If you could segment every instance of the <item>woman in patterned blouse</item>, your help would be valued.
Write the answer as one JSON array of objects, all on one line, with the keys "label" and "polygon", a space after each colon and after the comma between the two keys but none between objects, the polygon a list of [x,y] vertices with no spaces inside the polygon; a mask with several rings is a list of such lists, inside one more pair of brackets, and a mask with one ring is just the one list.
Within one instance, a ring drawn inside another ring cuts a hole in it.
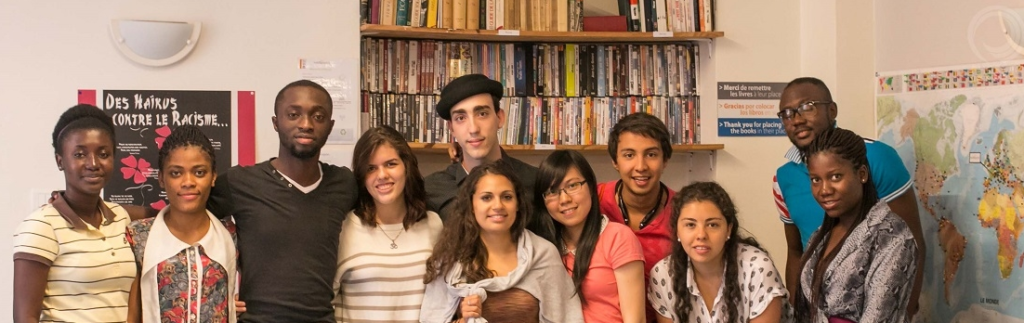
[{"label": "woman in patterned blouse", "polygon": [[906,312],[913,280],[916,273],[916,245],[908,225],[888,207],[884,201],[879,201],[870,174],[863,138],[848,130],[836,128],[827,130],[818,136],[803,153],[810,177],[812,193],[827,215],[821,227],[812,236],[804,255],[797,304],[797,317],[803,322],[907,322]]},{"label": "woman in patterned blouse", "polygon": [[206,210],[206,202],[216,177],[214,150],[208,138],[196,126],[187,125],[176,128],[166,139],[159,151],[158,168],[158,179],[170,203],[156,217],[133,221],[127,228],[128,241],[135,255],[139,270],[131,291],[128,314],[129,322],[235,322],[235,304],[232,300],[236,270],[236,255],[234,239],[234,226],[229,222],[223,223]]},{"label": "woman in patterned blouse", "polygon": [[780,275],[766,251],[761,249],[754,238],[740,236],[736,208],[725,190],[715,182],[698,182],[682,188],[673,198],[672,229],[678,240],[671,254],[652,267],[648,299],[658,314],[657,319],[658,323],[679,322],[718,323],[747,322],[756,323],[789,321],[788,293]]}]

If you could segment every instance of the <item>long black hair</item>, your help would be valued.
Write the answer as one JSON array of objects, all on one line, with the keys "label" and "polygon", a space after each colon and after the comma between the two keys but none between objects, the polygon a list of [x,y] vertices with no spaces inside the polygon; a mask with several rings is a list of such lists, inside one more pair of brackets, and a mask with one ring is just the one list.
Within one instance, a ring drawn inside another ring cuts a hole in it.
[{"label": "long black hair", "polygon": [[[809,146],[802,151],[802,156],[805,166],[813,156],[821,154],[832,154],[836,157],[850,162],[855,171],[863,167],[867,172],[867,178],[862,184],[862,195],[853,224],[846,234],[848,236],[852,229],[864,220],[871,209],[878,201],[876,189],[871,176],[864,139],[852,131],[839,128],[828,128],[815,138]],[[819,297],[822,282],[823,270],[816,270],[827,267],[845,242],[846,236],[842,237],[838,246],[832,249],[830,253],[819,258],[817,263],[809,264],[809,260],[823,241],[824,236],[834,228],[839,221],[839,218],[826,216],[817,233],[813,235],[802,257],[800,267],[802,271],[808,265],[815,266],[814,274],[811,284],[811,295],[805,295],[802,288],[797,288],[797,301],[795,313],[798,320],[808,320],[816,313],[817,305],[821,301]]]},{"label": "long black hair", "polygon": [[[739,225],[736,208],[728,193],[718,184],[714,182],[696,182],[682,188],[673,198],[673,210],[671,220],[671,231],[673,236],[677,236],[678,222],[681,211],[685,205],[695,202],[709,202],[715,205],[723,215],[727,224],[731,226],[729,237],[725,242],[724,247],[723,259],[726,269],[725,276],[722,281],[725,285],[722,297],[726,307],[726,322],[740,322],[744,321],[739,314],[739,305],[742,300],[742,289],[739,285],[740,278],[737,257],[740,242],[760,249],[760,244],[752,237],[744,237],[739,234]],[[672,251],[669,271],[673,294],[676,295],[674,309],[678,318],[685,320],[693,309],[687,282],[689,268],[689,257],[680,243],[675,243]]]},{"label": "long black hair", "polygon": [[[534,186],[534,203],[537,211],[534,215],[539,217],[547,215],[550,220],[543,194],[548,191],[559,187],[569,170],[576,168],[582,176],[585,182],[587,190],[590,194],[591,206],[583,223],[583,230],[576,244],[574,267],[572,273],[572,277],[578,296],[582,303],[586,303],[582,284],[588,272],[596,244],[601,232],[602,217],[598,198],[596,176],[589,163],[580,152],[569,150],[559,150],[550,154],[540,165]],[[554,229],[554,238],[552,242],[558,249],[561,254],[566,254],[566,247],[564,242],[566,227],[557,221],[550,221]]]}]

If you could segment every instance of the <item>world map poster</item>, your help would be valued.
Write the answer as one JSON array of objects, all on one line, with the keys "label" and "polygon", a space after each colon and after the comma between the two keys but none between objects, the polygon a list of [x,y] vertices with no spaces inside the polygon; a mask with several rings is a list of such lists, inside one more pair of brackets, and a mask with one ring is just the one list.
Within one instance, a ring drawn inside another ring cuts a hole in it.
[{"label": "world map poster", "polygon": [[894,147],[913,176],[927,251],[924,268],[924,279],[917,322],[1024,322],[1024,251],[1020,240],[1024,224],[1024,75],[1024,64],[1004,62],[1000,64],[877,74],[876,100],[878,139]]}]

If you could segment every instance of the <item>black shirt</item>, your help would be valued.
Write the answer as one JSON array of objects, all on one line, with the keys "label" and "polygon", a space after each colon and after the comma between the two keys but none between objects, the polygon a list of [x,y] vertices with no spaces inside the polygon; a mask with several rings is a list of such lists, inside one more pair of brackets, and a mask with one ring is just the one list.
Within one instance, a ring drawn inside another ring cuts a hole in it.
[{"label": "black shirt", "polygon": [[[454,209],[457,191],[468,175],[461,163],[453,163],[444,170],[436,172],[424,178],[424,183],[427,196],[428,208],[438,213],[443,222],[447,222]],[[501,160],[511,166],[519,182],[523,187],[524,195],[517,198],[526,199],[531,208],[537,208],[533,204],[534,198],[534,185],[538,168],[510,156],[502,149],[501,154]],[[546,216],[533,216],[533,214],[546,215],[546,212],[527,211],[529,220],[526,227],[536,234],[549,240],[553,235],[553,228],[550,223],[550,218]]]},{"label": "black shirt", "polygon": [[342,219],[353,207],[357,198],[354,174],[347,168],[321,163],[323,174],[319,186],[307,194],[295,188],[272,166],[270,160],[250,167],[235,166],[223,174],[219,174],[207,205],[208,209],[218,217],[233,216],[238,229],[239,269],[241,273],[240,300],[246,302],[247,312],[242,315],[239,322],[334,322],[332,281],[337,269],[337,253]]}]

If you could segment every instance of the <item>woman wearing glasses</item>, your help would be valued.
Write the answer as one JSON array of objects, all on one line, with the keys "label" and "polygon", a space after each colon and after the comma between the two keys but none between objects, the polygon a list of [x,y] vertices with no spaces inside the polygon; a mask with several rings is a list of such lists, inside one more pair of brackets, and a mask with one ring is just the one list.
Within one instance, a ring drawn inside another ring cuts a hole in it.
[{"label": "woman wearing glasses", "polygon": [[575,151],[561,150],[550,154],[541,164],[536,178],[534,191],[540,193],[534,198],[539,210],[545,210],[554,221],[555,238],[553,242],[560,252],[563,263],[570,274],[582,304],[585,322],[614,322],[637,323],[645,321],[644,270],[643,251],[639,241],[628,227],[619,223],[609,222],[608,218],[600,213],[595,174],[583,155]]}]

